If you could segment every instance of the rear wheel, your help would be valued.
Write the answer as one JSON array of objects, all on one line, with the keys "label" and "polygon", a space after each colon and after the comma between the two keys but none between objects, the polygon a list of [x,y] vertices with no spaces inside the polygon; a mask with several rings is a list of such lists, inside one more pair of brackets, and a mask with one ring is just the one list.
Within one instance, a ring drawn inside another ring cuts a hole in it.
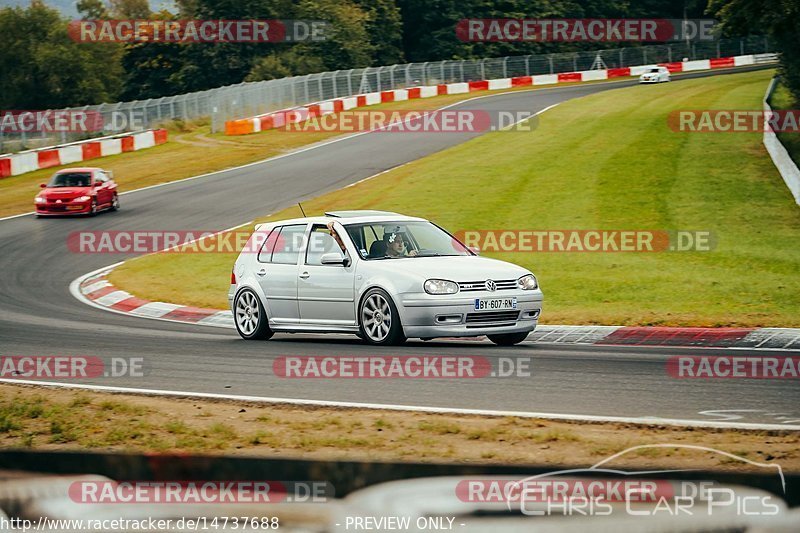
[{"label": "rear wheel", "polygon": [[407,339],[404,335],[398,312],[390,296],[383,289],[374,288],[367,292],[362,300],[359,310],[359,322],[361,337],[367,342],[374,345],[393,345],[402,344]]},{"label": "rear wheel", "polygon": [[259,297],[250,289],[244,289],[236,295],[234,307],[234,321],[238,332],[241,337],[248,340],[265,340],[271,338],[274,333],[269,327],[268,318]]},{"label": "rear wheel", "polygon": [[528,336],[528,332],[523,332],[519,333],[512,333],[504,334],[488,335],[488,338],[495,344],[499,346],[512,346],[517,344],[525,340]]}]

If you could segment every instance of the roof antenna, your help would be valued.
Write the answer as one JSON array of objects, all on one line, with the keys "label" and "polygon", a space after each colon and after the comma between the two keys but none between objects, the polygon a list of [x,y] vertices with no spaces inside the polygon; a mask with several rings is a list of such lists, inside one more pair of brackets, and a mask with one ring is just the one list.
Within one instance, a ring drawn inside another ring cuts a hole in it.
[{"label": "roof antenna", "polygon": [[298,207],[299,207],[304,218],[307,217],[307,216],[304,211],[302,206],[301,203],[298,202]]}]

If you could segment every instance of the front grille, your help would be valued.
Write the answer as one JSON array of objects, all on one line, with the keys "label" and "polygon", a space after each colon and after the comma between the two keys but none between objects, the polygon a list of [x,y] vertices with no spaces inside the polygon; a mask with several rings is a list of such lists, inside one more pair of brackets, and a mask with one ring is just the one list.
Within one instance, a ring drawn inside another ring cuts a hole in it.
[{"label": "front grille", "polygon": [[516,322],[520,311],[494,311],[496,312],[468,313],[466,316],[466,323],[471,324],[482,324],[498,322]]},{"label": "front grille", "polygon": [[[478,281],[458,282],[460,292],[467,292],[486,291],[486,280],[482,280]],[[517,279],[512,279],[510,280],[493,280],[496,285],[496,290],[509,290],[517,288]]]}]

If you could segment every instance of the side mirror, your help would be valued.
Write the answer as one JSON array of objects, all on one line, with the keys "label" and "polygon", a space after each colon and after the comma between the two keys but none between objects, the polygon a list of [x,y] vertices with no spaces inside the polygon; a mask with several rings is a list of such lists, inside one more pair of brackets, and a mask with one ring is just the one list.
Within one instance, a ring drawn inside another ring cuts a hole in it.
[{"label": "side mirror", "polygon": [[41,183],[40,185],[40,189],[41,188],[43,189],[47,187],[47,184],[43,183]]},{"label": "side mirror", "polygon": [[469,246],[468,249],[476,255],[480,255],[480,248],[476,246]]},{"label": "side mirror", "polygon": [[350,266],[350,259],[339,253],[333,252],[321,255],[320,261],[322,265],[341,265],[345,267]]}]

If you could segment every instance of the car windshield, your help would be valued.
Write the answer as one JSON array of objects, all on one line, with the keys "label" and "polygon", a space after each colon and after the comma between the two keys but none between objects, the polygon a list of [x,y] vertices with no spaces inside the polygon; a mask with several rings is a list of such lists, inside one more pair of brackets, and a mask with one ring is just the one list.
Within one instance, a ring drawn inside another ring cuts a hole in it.
[{"label": "car windshield", "polygon": [[53,176],[49,182],[48,187],[89,187],[91,182],[91,173],[58,173]]},{"label": "car windshield", "polygon": [[466,247],[451,235],[437,226],[429,222],[387,222],[347,225],[346,230],[364,260],[412,258],[442,256],[467,256],[472,254]]},{"label": "car windshield", "polygon": [[658,73],[660,70],[657,68],[653,68],[648,71],[651,73]]}]

